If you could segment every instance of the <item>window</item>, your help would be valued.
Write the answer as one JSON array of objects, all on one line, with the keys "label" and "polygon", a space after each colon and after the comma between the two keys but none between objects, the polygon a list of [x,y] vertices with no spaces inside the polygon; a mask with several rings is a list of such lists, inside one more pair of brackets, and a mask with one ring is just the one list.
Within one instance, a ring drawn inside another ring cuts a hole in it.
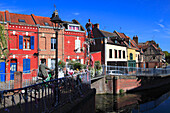
[{"label": "window", "polygon": [[25,20],[23,19],[18,19],[19,22],[21,22],[25,23]]},{"label": "window", "polygon": [[112,58],[112,49],[109,49],[109,58]]},{"label": "window", "polygon": [[30,59],[23,59],[23,73],[30,73]]},{"label": "window", "polygon": [[51,69],[55,69],[55,59],[51,59]]},{"label": "window", "polygon": [[133,60],[133,55],[134,54],[130,53],[130,60]]},{"label": "window", "polygon": [[51,38],[51,49],[56,49],[56,39],[55,38]]},{"label": "window", "polygon": [[75,41],[75,51],[77,48],[77,51],[75,52],[80,52],[81,47],[79,37],[77,37],[77,39]]},{"label": "window", "polygon": [[45,22],[44,21],[45,26],[49,26],[49,23]]},{"label": "window", "polygon": [[121,50],[119,50],[119,58],[121,58]]},{"label": "window", "polygon": [[79,26],[77,26],[69,25],[69,29],[72,30],[79,30]]},{"label": "window", "polygon": [[117,50],[115,50],[115,58],[117,58]]},{"label": "window", "polygon": [[34,49],[34,36],[28,37],[24,37],[23,39],[23,36],[19,35],[19,49]]},{"label": "window", "polygon": [[24,37],[23,40],[23,49],[30,49],[31,48],[30,43],[30,37]]},{"label": "window", "polygon": [[125,51],[123,51],[123,57],[125,60]]},{"label": "window", "polygon": [[115,40],[115,44],[117,44],[117,40]]}]

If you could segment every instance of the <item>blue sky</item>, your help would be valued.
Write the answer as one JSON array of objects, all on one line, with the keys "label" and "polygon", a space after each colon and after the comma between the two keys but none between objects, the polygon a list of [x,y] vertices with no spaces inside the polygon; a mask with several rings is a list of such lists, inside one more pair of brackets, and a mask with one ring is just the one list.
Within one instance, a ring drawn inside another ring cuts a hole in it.
[{"label": "blue sky", "polygon": [[59,15],[61,19],[66,21],[70,21],[74,19],[78,20],[84,27],[88,20],[90,18],[92,23],[99,23],[101,30],[105,30],[111,32],[115,31],[123,32],[127,35],[133,38],[134,35],[138,35],[139,39],[139,42],[144,42],[148,40],[154,40],[159,44],[163,51],[170,51],[170,0],[95,0],[91,1],[71,0],[31,0],[27,1],[21,0],[0,0],[0,9],[1,11],[5,10],[9,10],[10,12],[24,14],[34,14],[39,16],[43,16],[50,17],[54,10],[54,3],[59,11]]}]

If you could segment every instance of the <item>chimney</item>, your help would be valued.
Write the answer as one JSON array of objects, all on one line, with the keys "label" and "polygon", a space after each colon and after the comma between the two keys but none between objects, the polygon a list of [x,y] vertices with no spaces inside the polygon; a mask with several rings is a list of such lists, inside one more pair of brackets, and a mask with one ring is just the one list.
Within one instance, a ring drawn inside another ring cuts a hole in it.
[{"label": "chimney", "polygon": [[10,22],[10,14],[8,10],[5,10],[5,18],[6,16],[5,20],[6,22]]},{"label": "chimney", "polygon": [[133,39],[136,43],[138,46],[138,36],[137,35],[133,37]]},{"label": "chimney", "polygon": [[93,25],[95,26],[93,27],[97,27],[99,30],[99,24],[97,23]]}]

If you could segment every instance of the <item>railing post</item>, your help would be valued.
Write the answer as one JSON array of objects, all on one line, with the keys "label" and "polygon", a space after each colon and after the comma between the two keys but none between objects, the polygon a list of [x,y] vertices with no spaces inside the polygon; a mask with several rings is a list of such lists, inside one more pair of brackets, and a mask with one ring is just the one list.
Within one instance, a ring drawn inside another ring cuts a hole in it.
[{"label": "railing post", "polygon": [[59,103],[59,94],[60,96],[59,92],[58,83],[58,78],[57,81],[55,88],[54,95],[54,102],[55,102],[54,106],[56,107]]},{"label": "railing post", "polygon": [[25,113],[28,113],[28,95],[27,88],[25,88]]}]

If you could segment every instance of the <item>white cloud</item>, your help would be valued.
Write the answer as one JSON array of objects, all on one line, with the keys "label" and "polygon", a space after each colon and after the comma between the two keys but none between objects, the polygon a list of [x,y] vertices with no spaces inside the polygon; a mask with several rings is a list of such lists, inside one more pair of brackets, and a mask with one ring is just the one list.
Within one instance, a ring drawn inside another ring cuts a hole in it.
[{"label": "white cloud", "polygon": [[75,15],[79,15],[81,13],[72,13]]},{"label": "white cloud", "polygon": [[160,23],[159,23],[157,24],[162,28],[166,27],[162,24]]},{"label": "white cloud", "polygon": [[152,31],[159,32],[161,31],[157,29],[155,29]]}]

